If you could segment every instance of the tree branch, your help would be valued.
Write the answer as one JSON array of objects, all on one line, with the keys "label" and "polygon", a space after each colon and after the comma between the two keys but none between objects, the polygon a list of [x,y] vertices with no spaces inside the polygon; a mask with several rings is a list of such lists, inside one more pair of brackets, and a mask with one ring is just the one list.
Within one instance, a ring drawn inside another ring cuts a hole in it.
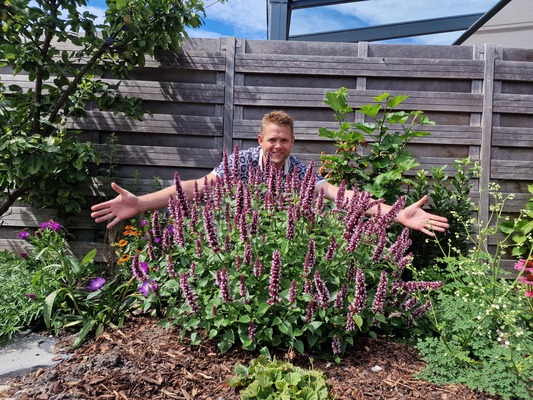
[{"label": "tree branch", "polygon": [[16,188],[18,189],[14,189],[12,192],[8,192],[3,196],[4,200],[0,205],[0,216],[1,216],[6,213],[18,198],[28,193],[30,189],[28,188]]}]

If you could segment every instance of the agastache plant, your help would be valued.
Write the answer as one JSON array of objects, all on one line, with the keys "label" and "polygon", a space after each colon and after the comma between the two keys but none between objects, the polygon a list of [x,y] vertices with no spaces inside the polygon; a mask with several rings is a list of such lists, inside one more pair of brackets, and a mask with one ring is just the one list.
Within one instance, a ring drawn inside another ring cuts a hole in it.
[{"label": "agastache plant", "polygon": [[[169,214],[155,213],[142,228],[143,233],[130,243],[122,256],[130,255],[129,263],[132,273],[141,283],[150,282],[159,285],[147,301],[159,298],[159,307],[167,313],[162,325],[178,324],[186,332],[204,331],[218,342],[219,349],[223,352],[238,344],[250,350],[266,346],[291,346],[301,353],[311,348],[336,353],[352,344],[355,335],[370,332],[392,333],[406,329],[425,313],[430,305],[414,303],[415,295],[440,288],[441,282],[414,282],[407,279],[405,271],[411,267],[412,255],[406,253],[411,243],[406,229],[394,241],[388,232],[397,214],[406,203],[402,198],[386,213],[379,212],[373,217],[365,216],[368,210],[381,204],[381,200],[373,200],[368,193],[356,189],[353,195],[345,189],[341,189],[337,201],[326,200],[318,182],[320,177],[309,168],[305,171],[290,171],[286,175],[273,166],[268,152],[263,168],[251,165],[239,165],[239,151],[236,147],[233,156],[223,155],[223,176],[212,183],[205,178],[202,191],[196,185],[191,203],[184,197],[179,176],[175,175],[176,195],[169,202]],[[172,234],[171,240],[156,240],[158,232]],[[379,314],[379,324],[373,317]]]}]

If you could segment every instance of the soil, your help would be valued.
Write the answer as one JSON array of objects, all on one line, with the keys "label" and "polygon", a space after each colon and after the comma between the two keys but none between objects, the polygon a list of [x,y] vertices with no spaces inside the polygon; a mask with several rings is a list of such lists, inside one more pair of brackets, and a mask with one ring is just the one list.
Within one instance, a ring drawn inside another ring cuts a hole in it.
[{"label": "soil", "polygon": [[[134,317],[123,328],[104,332],[100,337],[79,347],[70,359],[62,362],[52,369],[40,370],[33,373],[0,381],[0,398],[24,400],[34,399],[47,400],[114,399],[118,400],[201,399],[239,399],[238,393],[226,384],[227,378],[233,375],[234,367],[237,363],[246,364],[258,354],[237,349],[221,355],[214,342],[204,341],[199,346],[190,346],[187,339],[180,339],[176,328],[168,330],[157,326],[157,320],[146,317]],[[459,385],[437,385],[414,378],[414,374],[422,370],[424,365],[415,348],[407,345],[361,337],[356,345],[345,354],[339,365],[314,357],[312,366],[325,373],[332,388],[332,393],[338,400],[385,399],[391,400],[414,399],[450,399],[457,400],[496,399]],[[282,357],[303,368],[312,368],[309,357],[291,353],[277,353],[277,359]],[[68,347],[72,342],[73,336],[63,336],[56,348],[56,352],[68,352]]]}]

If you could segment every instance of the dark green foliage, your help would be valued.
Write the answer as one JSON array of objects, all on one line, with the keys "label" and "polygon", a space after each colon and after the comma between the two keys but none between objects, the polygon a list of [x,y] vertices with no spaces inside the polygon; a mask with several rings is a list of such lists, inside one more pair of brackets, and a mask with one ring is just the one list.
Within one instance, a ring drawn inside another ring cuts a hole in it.
[{"label": "dark green foliage", "polygon": [[403,173],[418,165],[414,157],[404,147],[416,137],[427,136],[429,132],[414,130],[415,126],[430,125],[435,124],[419,111],[407,112],[395,110],[408,96],[392,96],[388,93],[375,97],[375,104],[362,105],[357,111],[365,116],[365,122],[346,122],[347,117],[354,111],[347,103],[348,92],[346,88],[342,88],[337,91],[327,93],[324,102],[333,109],[335,118],[339,124],[339,131],[333,131],[323,128],[319,129],[319,136],[335,139],[336,154],[332,155],[321,154],[322,173],[327,173],[327,177],[333,183],[339,183],[344,180],[348,188],[357,188],[370,192],[375,198],[384,198],[386,202],[393,203],[401,194],[403,185],[410,183]]},{"label": "dark green foliage", "polygon": [[73,119],[87,116],[87,105],[95,105],[101,110],[141,119],[144,113],[139,98],[129,98],[119,94],[120,79],[124,79],[134,67],[144,65],[146,56],[156,57],[156,49],[177,49],[185,35],[185,27],[199,27],[203,13],[203,0],[176,1],[164,0],[109,0],[104,25],[95,25],[96,16],[80,9],[88,3],[84,0],[11,0],[1,2],[0,37],[0,67],[13,73],[12,83],[7,85],[0,82],[0,150],[3,156],[0,160],[0,192],[4,194],[0,204],[0,216],[18,199],[35,206],[53,208],[59,213],[78,213],[84,200],[82,183],[87,181],[90,164],[100,161],[92,144],[82,142],[71,126]]}]

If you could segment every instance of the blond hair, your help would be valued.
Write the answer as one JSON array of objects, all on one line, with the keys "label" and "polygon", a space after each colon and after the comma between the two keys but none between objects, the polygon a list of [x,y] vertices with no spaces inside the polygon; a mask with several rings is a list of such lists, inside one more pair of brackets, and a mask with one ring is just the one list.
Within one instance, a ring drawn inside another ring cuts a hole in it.
[{"label": "blond hair", "polygon": [[267,124],[271,123],[280,126],[289,126],[290,128],[291,134],[295,135],[294,134],[293,120],[292,116],[285,112],[279,110],[275,110],[264,115],[262,119],[261,128],[261,135]]}]

